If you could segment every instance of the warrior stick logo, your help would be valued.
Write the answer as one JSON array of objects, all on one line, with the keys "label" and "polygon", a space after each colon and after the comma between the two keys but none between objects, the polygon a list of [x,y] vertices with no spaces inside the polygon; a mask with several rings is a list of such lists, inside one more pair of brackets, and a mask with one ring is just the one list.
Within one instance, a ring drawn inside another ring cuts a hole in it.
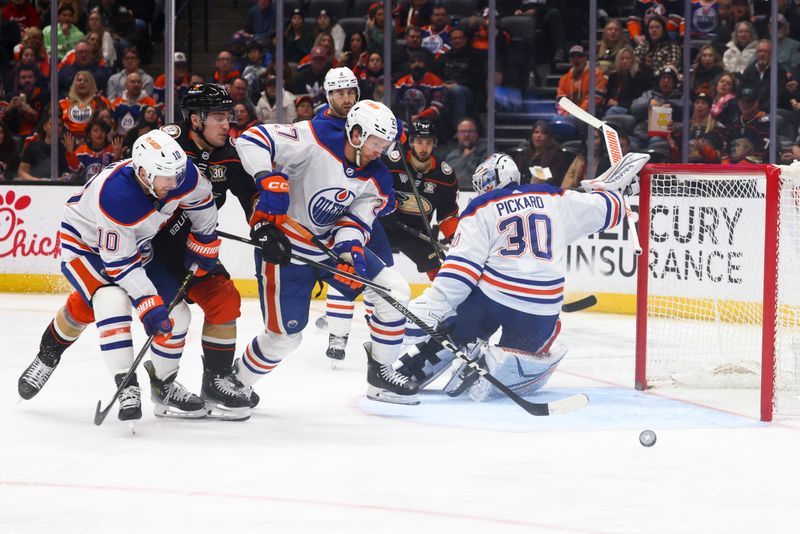
[{"label": "warrior stick logo", "polygon": [[311,199],[308,206],[309,215],[313,223],[317,226],[322,227],[332,225],[336,220],[340,218],[355,198],[355,194],[349,190],[338,188],[327,188],[316,193]]}]

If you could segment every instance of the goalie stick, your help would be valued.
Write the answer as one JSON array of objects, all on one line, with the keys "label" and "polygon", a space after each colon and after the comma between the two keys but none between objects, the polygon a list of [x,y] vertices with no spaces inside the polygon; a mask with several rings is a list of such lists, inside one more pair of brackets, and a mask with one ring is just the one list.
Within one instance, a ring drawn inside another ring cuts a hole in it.
[{"label": "goalie stick", "polygon": [[[558,102],[559,106],[577,119],[599,130],[603,134],[607,151],[612,165],[616,164],[623,156],[618,133],[615,129],[605,122],[591,115],[566,97],[562,97]],[[621,192],[626,218],[630,232],[632,233],[634,244],[634,254],[638,256],[643,252],[639,242],[638,233],[635,226],[629,200],[625,194]]]},{"label": "goalie stick", "polygon": [[[102,402],[98,401],[94,418],[94,424],[98,426],[102,424],[116,401],[120,392],[128,385],[128,381],[135,372],[154,340],[156,334],[152,334],[148,338],[135,359],[130,369],[124,378],[120,383],[114,395],[106,408],[101,410]],[[197,265],[193,264],[183,279],[179,287],[176,295],[168,307],[168,312],[171,312],[175,307],[184,297],[186,291],[197,270]]]},{"label": "goalie stick", "polygon": [[[576,394],[559,400],[543,403],[530,402],[521,397],[482,367],[475,361],[470,360],[464,349],[453,340],[450,336],[430,326],[420,319],[393,297],[388,289],[366,278],[340,270],[332,266],[291,253],[291,258],[333,274],[339,275],[361,283],[373,290],[390,305],[438,342],[445,348],[467,363],[468,366],[497,388],[528,413],[535,416],[544,416],[565,413],[580,409],[588,405],[589,399],[585,394]],[[218,231],[218,236],[246,243],[258,248],[258,243],[248,239],[224,232]],[[318,240],[314,243],[328,254],[334,253]]]}]

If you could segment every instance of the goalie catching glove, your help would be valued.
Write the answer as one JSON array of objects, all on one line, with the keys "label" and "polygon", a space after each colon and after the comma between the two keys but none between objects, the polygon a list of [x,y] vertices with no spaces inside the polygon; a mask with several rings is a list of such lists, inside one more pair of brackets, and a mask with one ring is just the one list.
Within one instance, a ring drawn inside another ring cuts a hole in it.
[{"label": "goalie catching glove", "polygon": [[261,221],[255,223],[251,230],[251,238],[258,243],[261,249],[264,260],[269,263],[285,266],[289,264],[291,260],[291,244],[287,236],[278,228],[272,224]]},{"label": "goalie catching glove", "polygon": [[627,154],[620,160],[599,176],[593,179],[582,180],[581,184],[585,191],[589,192],[599,190],[620,192],[627,195],[635,195],[639,194],[638,174],[650,158],[649,154],[631,152]]},{"label": "goalie catching glove", "polygon": [[[333,252],[338,255],[340,261],[337,266],[339,270],[364,277],[367,275],[366,260],[364,254],[363,246],[358,240],[349,240],[336,244],[333,248]],[[362,288],[363,284],[340,275],[335,275],[334,279],[346,285],[352,289],[357,289]]]}]

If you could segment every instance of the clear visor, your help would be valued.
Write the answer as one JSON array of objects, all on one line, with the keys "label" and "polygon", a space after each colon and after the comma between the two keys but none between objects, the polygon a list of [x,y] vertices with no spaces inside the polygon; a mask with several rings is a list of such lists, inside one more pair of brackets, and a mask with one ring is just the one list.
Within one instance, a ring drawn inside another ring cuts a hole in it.
[{"label": "clear visor", "polygon": [[207,115],[205,121],[208,125],[215,126],[222,125],[228,123],[235,122],[234,112],[225,112],[219,111],[217,112],[212,112]]},{"label": "clear visor", "polygon": [[158,190],[164,188],[169,191],[179,188],[183,183],[186,177],[186,171],[181,171],[175,175],[157,175],[153,180],[153,189]]},{"label": "clear visor", "polygon": [[380,138],[374,135],[369,135],[360,149],[372,152],[378,152],[382,154],[388,154],[394,150],[395,143],[393,141],[389,141]]}]

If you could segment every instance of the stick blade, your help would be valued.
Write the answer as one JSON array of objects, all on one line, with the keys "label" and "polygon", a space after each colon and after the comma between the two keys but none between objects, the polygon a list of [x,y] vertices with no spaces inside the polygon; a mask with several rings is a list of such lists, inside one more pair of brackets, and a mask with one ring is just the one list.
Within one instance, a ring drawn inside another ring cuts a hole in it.
[{"label": "stick blade", "polygon": [[571,313],[583,310],[593,306],[597,304],[597,299],[595,295],[590,295],[579,300],[562,305],[562,311],[566,313]]},{"label": "stick blade", "polygon": [[94,419],[94,425],[100,426],[104,421],[109,410],[104,411],[101,410],[102,401],[99,400],[97,404]]},{"label": "stick blade", "polygon": [[577,119],[590,125],[597,129],[601,129],[603,122],[599,119],[590,114],[572,101],[565,97],[562,97],[558,102],[559,106]]},{"label": "stick blade", "polygon": [[587,395],[583,394],[577,394],[568,397],[547,403],[548,409],[548,415],[559,415],[579,410],[585,407],[589,404],[589,399]]}]

